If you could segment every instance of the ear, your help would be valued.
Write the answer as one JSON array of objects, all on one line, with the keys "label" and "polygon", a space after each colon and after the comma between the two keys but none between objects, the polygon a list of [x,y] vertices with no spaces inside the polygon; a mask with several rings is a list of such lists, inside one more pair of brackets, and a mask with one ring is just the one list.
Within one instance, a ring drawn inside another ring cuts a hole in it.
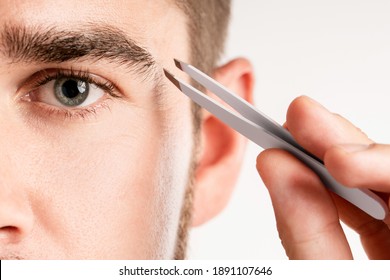
[{"label": "ear", "polygon": [[[200,225],[217,215],[227,204],[234,188],[240,169],[245,150],[246,143],[246,139],[208,112],[204,112],[202,122],[202,130],[201,128],[202,141],[199,165],[196,172],[196,182],[194,198],[193,226]],[[253,69],[248,60],[240,58],[232,61],[216,69],[213,76],[219,82],[248,101],[253,102],[253,90],[254,80]]]}]

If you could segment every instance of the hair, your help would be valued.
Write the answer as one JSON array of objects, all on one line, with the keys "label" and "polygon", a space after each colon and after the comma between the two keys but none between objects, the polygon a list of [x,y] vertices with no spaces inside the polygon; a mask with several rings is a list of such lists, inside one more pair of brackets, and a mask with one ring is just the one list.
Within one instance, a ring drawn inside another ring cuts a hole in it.
[{"label": "hair", "polygon": [[[190,52],[190,63],[202,71],[210,75],[217,64],[223,52],[225,43],[230,15],[231,0],[175,0],[178,7],[184,12],[188,19],[187,24],[187,32],[191,35],[189,40]],[[200,107],[196,104],[192,102],[193,123],[194,139],[193,160],[190,166],[188,186],[186,192],[180,220],[174,258],[177,259],[184,259],[186,255],[189,228],[192,221],[193,194],[195,171],[197,167],[197,159],[199,151],[201,120],[201,112]]]},{"label": "hair", "polygon": [[204,72],[210,74],[212,70],[216,65],[223,51],[230,17],[230,12],[231,0],[175,0],[177,6],[188,16],[187,27],[188,33],[191,34],[189,43],[191,50],[191,63]]}]

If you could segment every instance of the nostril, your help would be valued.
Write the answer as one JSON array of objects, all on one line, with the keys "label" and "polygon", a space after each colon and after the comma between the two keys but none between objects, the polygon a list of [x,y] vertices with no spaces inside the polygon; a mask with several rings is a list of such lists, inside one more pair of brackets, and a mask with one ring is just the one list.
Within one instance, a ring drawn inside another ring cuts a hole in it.
[{"label": "nostril", "polygon": [[[33,227],[34,221],[34,216],[29,202],[24,193],[19,193],[20,188],[16,188],[4,187],[1,182],[0,191],[0,249],[4,244],[15,243],[19,243],[26,238],[31,231]],[[18,193],[14,193],[14,191],[18,191]]]},{"label": "nostril", "polygon": [[14,239],[11,237],[15,237],[19,235],[21,230],[14,226],[4,226],[0,228],[0,239]]},{"label": "nostril", "polygon": [[0,228],[0,231],[3,232],[8,232],[13,233],[20,230],[17,229],[17,227],[11,226],[4,226]]}]

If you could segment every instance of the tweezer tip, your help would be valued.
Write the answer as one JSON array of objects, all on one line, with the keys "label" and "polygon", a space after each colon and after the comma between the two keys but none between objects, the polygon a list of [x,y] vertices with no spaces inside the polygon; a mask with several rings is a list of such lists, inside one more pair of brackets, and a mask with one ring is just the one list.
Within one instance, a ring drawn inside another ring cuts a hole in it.
[{"label": "tweezer tip", "polygon": [[180,84],[173,75],[174,74],[172,74],[167,70],[164,68],[163,70],[166,77],[180,90],[181,90]]},{"label": "tweezer tip", "polygon": [[182,62],[175,58],[174,57],[174,62],[177,68],[178,68],[183,71],[181,64]]}]

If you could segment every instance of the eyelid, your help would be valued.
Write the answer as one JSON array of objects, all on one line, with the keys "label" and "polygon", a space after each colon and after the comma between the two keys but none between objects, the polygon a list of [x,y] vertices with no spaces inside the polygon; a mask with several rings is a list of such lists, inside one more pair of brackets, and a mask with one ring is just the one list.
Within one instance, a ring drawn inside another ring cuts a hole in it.
[{"label": "eyelid", "polygon": [[100,87],[108,93],[114,95],[114,97],[120,97],[118,88],[116,84],[103,77],[91,73],[87,70],[76,70],[73,68],[68,69],[56,68],[50,68],[42,70],[35,73],[26,80],[19,89],[24,89],[22,92],[31,91],[49,82],[49,81],[61,78],[72,78],[82,80],[89,83],[94,84]]},{"label": "eyelid", "polygon": [[[109,108],[107,101],[113,98],[122,98],[115,84],[108,80],[98,75],[92,74],[85,70],[76,70],[72,68],[68,69],[54,68],[49,68],[35,73],[26,80],[18,90],[17,96],[20,100],[30,104],[29,108],[42,118],[48,118],[52,116],[62,116],[66,119],[72,119],[79,118],[86,119],[88,115],[97,115],[97,112],[102,108]],[[84,107],[59,107],[41,102],[40,102],[37,91],[42,87],[51,81],[63,78],[69,78],[81,80],[87,82],[100,88],[105,92],[105,96],[95,102]],[[33,96],[35,92],[37,96]]]}]

